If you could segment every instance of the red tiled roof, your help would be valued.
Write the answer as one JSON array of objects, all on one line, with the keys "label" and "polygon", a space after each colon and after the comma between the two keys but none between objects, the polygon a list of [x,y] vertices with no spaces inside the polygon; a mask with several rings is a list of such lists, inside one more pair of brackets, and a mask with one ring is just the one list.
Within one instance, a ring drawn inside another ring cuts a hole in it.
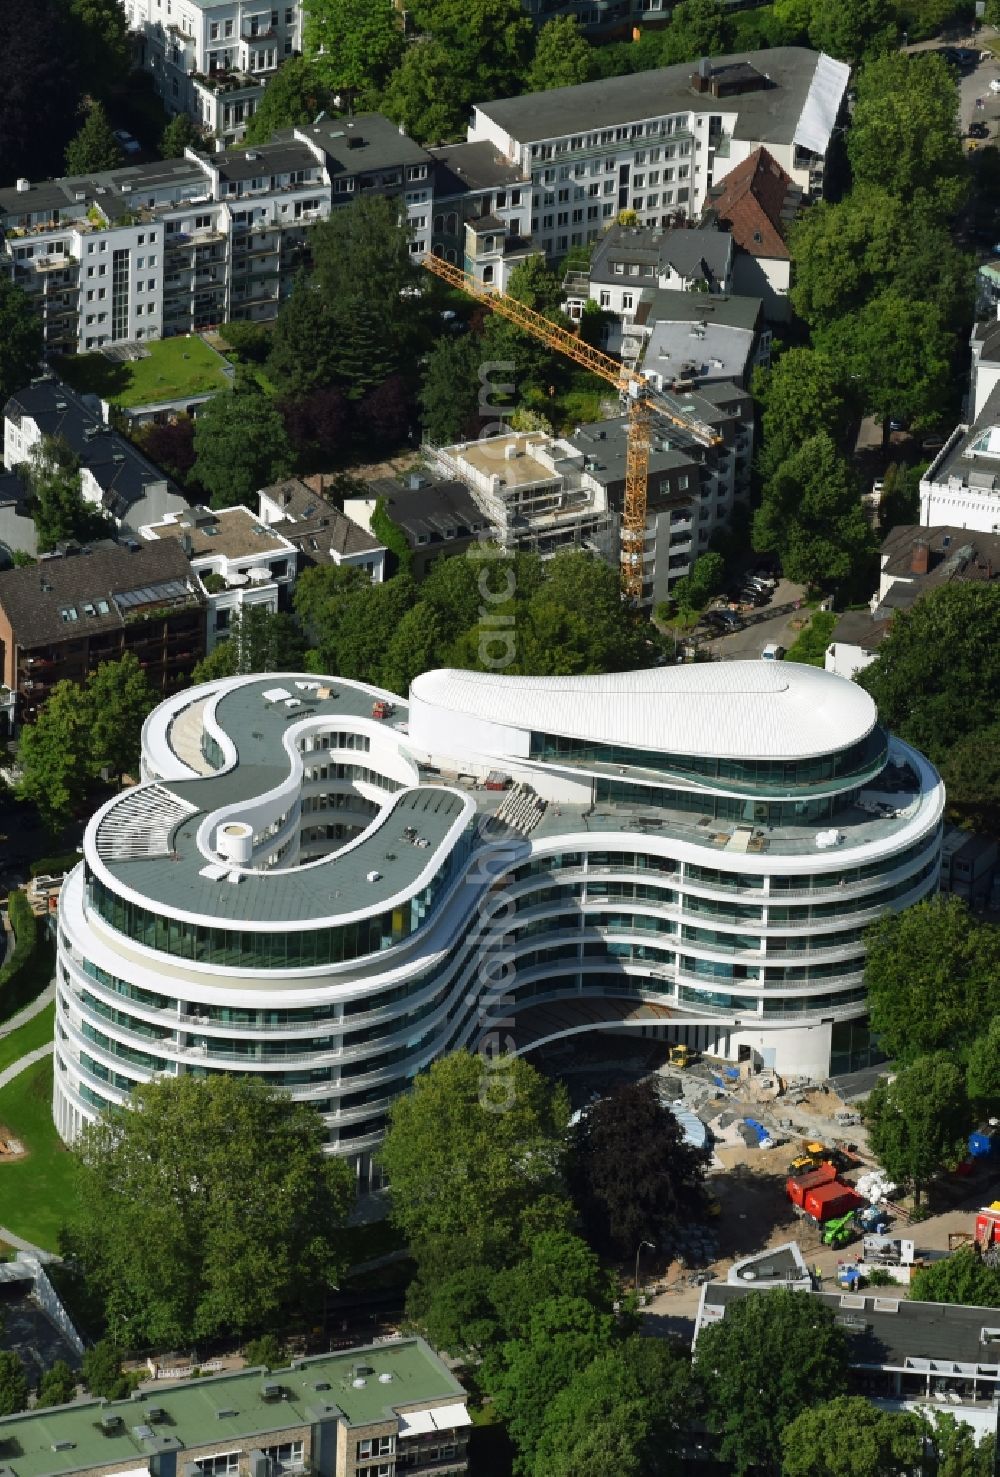
[{"label": "red tiled roof", "polygon": [[766,149],[758,148],[748,158],[726,175],[710,196],[709,207],[717,216],[721,227],[730,231],[736,245],[755,257],[788,259],[790,255],[783,235],[786,223],[781,214],[789,204],[798,204],[799,192],[789,176]]}]

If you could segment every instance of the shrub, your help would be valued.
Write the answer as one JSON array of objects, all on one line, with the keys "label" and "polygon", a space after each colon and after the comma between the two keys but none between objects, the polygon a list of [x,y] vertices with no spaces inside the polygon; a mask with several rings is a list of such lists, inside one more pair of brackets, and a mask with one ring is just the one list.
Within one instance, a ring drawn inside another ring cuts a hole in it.
[{"label": "shrub", "polygon": [[69,872],[82,860],[81,853],[76,851],[41,858],[31,863],[29,869],[30,876],[34,878],[40,876],[58,876]]},{"label": "shrub", "polygon": [[[12,1015],[31,998],[31,986],[38,973],[39,951],[38,924],[25,893],[16,889],[8,898],[8,917],[15,941],[13,950],[0,969],[0,1020]],[[46,957],[46,969],[50,962]]]}]

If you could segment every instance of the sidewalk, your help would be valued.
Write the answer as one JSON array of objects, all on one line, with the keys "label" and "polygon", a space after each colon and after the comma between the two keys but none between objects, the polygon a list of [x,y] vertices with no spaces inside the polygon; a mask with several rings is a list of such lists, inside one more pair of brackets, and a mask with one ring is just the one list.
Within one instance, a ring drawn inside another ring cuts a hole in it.
[{"label": "sidewalk", "polygon": [[37,998],[0,1026],[0,1039],[9,1035],[40,1013],[55,997],[55,982],[53,981],[46,987]]},{"label": "sidewalk", "polygon": [[0,1073],[0,1090],[21,1073],[29,1067],[40,1061],[53,1052],[55,1043],[50,1042],[24,1055]]}]

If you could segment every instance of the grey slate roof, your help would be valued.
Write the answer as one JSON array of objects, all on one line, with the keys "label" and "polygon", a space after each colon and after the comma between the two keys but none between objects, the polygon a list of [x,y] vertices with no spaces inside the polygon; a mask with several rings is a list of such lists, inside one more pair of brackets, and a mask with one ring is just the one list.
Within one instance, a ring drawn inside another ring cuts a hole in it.
[{"label": "grey slate roof", "polygon": [[732,253],[732,239],[729,233],[713,228],[680,228],[661,230],[626,228],[615,225],[597,244],[591,261],[590,276],[594,282],[641,286],[646,279],[613,272],[615,263],[651,266],[655,274],[662,273],[669,267],[686,279],[698,277],[719,282],[725,280]]},{"label": "grey slate roof", "polygon": [[[124,621],[114,597],[176,583],[184,588],[171,596],[142,603],[204,603],[192,587],[191,570],[186,556],[177,541],[169,540],[132,548],[107,541],[75,553],[42,560],[36,565],[0,572],[0,605],[10,622],[17,646],[27,649],[119,628]],[[77,612],[76,620],[67,621],[60,611],[71,608]],[[89,616],[83,607],[93,604],[95,613]],[[103,600],[108,610],[104,611],[98,607]]]},{"label": "grey slate roof", "polygon": [[172,482],[128,440],[106,426],[100,414],[82,396],[58,379],[46,378],[34,382],[11,397],[3,411],[6,419],[28,416],[35,422],[43,436],[57,436],[66,441],[102,488],[104,508],[116,519],[123,520],[132,506],[143,498],[150,483],[165,483],[168,490],[179,498],[181,494]]},{"label": "grey slate roof", "polygon": [[426,483],[418,488],[408,488],[391,478],[371,480],[368,485],[377,497],[384,498],[387,512],[394,523],[403,530],[412,546],[422,539],[431,542],[439,542],[450,537],[468,537],[487,528],[486,519],[464,483],[453,481]]},{"label": "grey slate roof", "polygon": [[690,82],[698,64],[690,63],[481,104],[477,110],[497,123],[521,144],[686,111],[717,114],[739,112],[741,137],[764,143],[791,143],[821,54],[802,47],[777,47],[764,52],[745,52],[711,59],[713,70],[741,63],[755,64],[765,72],[768,85],[760,90],[723,98],[695,92]]}]

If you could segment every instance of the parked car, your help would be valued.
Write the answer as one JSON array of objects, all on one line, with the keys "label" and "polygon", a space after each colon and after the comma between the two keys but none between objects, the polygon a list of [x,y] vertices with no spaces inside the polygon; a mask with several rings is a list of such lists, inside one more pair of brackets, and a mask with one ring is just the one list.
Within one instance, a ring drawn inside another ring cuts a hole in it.
[{"label": "parked car", "polygon": [[968,136],[972,139],[980,140],[988,138],[990,131],[988,125],[982,122],[973,122],[968,129]]},{"label": "parked car", "polygon": [[769,593],[758,590],[751,587],[745,587],[738,593],[738,599],[741,604],[749,604],[755,607],[755,608],[767,604],[770,598]]},{"label": "parked car", "polygon": [[114,130],[113,136],[126,154],[132,156],[141,152],[141,147],[138,141],[126,130],[122,129]]},{"label": "parked car", "polygon": [[764,570],[758,570],[753,573],[752,578],[754,582],[767,589],[774,590],[778,584],[778,579],[770,571]]},{"label": "parked car", "polygon": [[761,659],[767,661],[778,661],[782,659],[785,654],[785,650],[781,645],[774,643],[766,643],[761,652]]},{"label": "parked car", "polygon": [[1000,94],[1000,78],[991,78],[989,85],[989,89],[992,94]]}]

